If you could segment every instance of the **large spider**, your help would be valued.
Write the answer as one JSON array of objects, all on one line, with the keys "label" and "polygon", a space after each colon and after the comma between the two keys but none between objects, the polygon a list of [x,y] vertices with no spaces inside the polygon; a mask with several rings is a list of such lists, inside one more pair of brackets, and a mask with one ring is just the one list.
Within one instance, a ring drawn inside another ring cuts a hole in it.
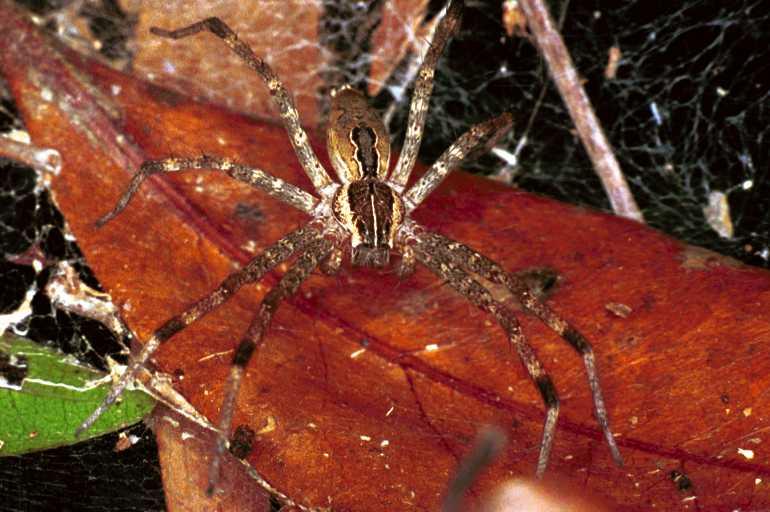
[{"label": "large spider", "polygon": [[301,165],[319,197],[253,167],[214,157],[172,158],[144,162],[113,210],[97,222],[102,225],[120,213],[144,180],[152,174],[193,169],[214,169],[247,183],[307,213],[313,218],[305,225],[285,236],[224,280],[218,288],[166,322],[155,331],[98,408],[79,426],[79,432],[88,428],[118,398],[134,376],[163,342],[224,303],[245,284],[256,282],[277,265],[297,254],[296,261],[264,298],[258,311],[235,351],[219,419],[216,452],[211,462],[208,493],[214,491],[243,373],[281,301],[295,293],[301,284],[320,264],[326,272],[338,270],[349,243],[351,264],[375,267],[387,266],[392,250],[402,255],[397,272],[406,277],[419,261],[476,306],[493,315],[504,330],[540,393],[547,409],[536,472],[537,476],[544,474],[552,446],[559,409],[558,395],[548,375],[527,341],[513,312],[494,298],[477,277],[506,287],[520,302],[526,311],[536,316],[569,343],[583,357],[595,407],[595,414],[616,463],[623,461],[611,432],[597,375],[593,351],[585,337],[532,294],[524,282],[475,250],[424,228],[410,218],[410,214],[473,149],[508,129],[512,118],[508,113],[474,126],[453,143],[414,185],[406,187],[420,145],[437,62],[447,42],[458,27],[463,4],[461,0],[452,0],[436,31],[432,44],[420,68],[411,104],[404,146],[393,171],[389,174],[390,140],[382,122],[362,94],[346,85],[332,93],[327,140],[328,154],[341,183],[334,182],[318,160],[300,123],[292,97],[270,67],[262,60],[219,18],[210,18],[176,30],[150,29],[156,35],[178,40],[206,30],[216,35],[262,78],[274,100]]}]

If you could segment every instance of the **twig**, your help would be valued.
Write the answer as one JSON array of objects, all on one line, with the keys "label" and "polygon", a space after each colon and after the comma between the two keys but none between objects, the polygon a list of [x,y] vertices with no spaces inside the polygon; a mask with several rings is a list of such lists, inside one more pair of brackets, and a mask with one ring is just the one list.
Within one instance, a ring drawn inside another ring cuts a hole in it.
[{"label": "twig", "polygon": [[457,512],[461,510],[463,496],[475,481],[482,470],[486,469],[499,453],[506,443],[505,435],[498,429],[494,427],[486,427],[480,431],[470,452],[461,460],[454,476],[450,482],[442,504],[442,512]]},{"label": "twig", "polygon": [[558,89],[569,111],[578,133],[602,182],[614,212],[619,215],[643,222],[643,217],[630,191],[629,187],[583,88],[570,56],[549,12],[540,0],[519,0],[527,19],[530,30],[536,40]]}]

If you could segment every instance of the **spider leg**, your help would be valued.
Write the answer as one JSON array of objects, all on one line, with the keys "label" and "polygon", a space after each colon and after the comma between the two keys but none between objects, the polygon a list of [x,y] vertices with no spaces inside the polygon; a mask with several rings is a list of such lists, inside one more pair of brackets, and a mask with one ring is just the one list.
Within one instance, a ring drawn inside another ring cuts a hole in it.
[{"label": "spider leg", "polygon": [[623,465],[623,460],[611,430],[596,367],[595,358],[592,347],[585,337],[573,326],[559,316],[546,304],[533,295],[525,283],[517,276],[507,272],[495,262],[465,245],[433,232],[422,233],[428,244],[438,250],[453,263],[479,275],[492,282],[504,285],[519,301],[525,310],[535,316],[564,339],[582,356],[593,398],[596,417],[616,464]]},{"label": "spider leg", "polygon": [[258,312],[240,343],[235,351],[223,401],[220,416],[216,450],[209,469],[209,483],[206,494],[212,494],[218,482],[221,460],[227,444],[227,436],[230,431],[237,396],[245,369],[255,350],[261,343],[274,314],[281,301],[294,294],[300,285],[333,249],[332,241],[322,238],[314,241],[298,259],[293,267],[285,273],[277,285],[268,292],[263,299]]},{"label": "spider leg", "polygon": [[525,339],[518,321],[512,311],[493,298],[491,293],[458,264],[444,248],[433,239],[422,234],[416,234],[414,248],[417,259],[480,309],[492,314],[507,334],[511,343],[525,367],[530,377],[537,386],[546,408],[546,415],[541,442],[536,474],[538,477],[542,476],[546,468],[551,451],[559,410],[559,400],[555,387],[532,348]]},{"label": "spider leg", "polygon": [[76,430],[76,436],[91,427],[94,423],[120,396],[135,376],[161,344],[180,331],[222,304],[245,284],[260,280],[264,274],[295,253],[302,250],[322,236],[320,232],[309,226],[305,226],[286,236],[268,248],[260,255],[251,260],[248,265],[232,273],[212,292],[199,300],[183,312],[169,319],[151,335],[137,356],[133,358],[128,367],[111,389],[103,401]]},{"label": "spider leg", "polygon": [[389,183],[400,193],[407,183],[420,147],[425,121],[433,86],[435,68],[445,46],[459,26],[463,5],[462,0],[452,0],[437,28],[429,49],[420,67],[414,89],[413,98],[411,103],[404,143],[395,167],[389,179]]},{"label": "spider leg", "polygon": [[334,183],[319,161],[309,142],[307,135],[301,125],[298,112],[290,94],[270,66],[255,55],[253,51],[247,44],[240,40],[233,30],[219,18],[212,17],[182,28],[174,30],[167,30],[155,27],[150,28],[151,33],[163,37],[177,40],[208,30],[218,37],[250,67],[258,74],[268,88],[282,119],[290,139],[301,165],[315,188],[319,193]]},{"label": "spider leg", "polygon": [[143,162],[138,172],[132,178],[128,186],[114,208],[98,220],[96,224],[100,227],[119,215],[146,178],[154,174],[181,171],[192,169],[218,170],[239,181],[245,182],[294,207],[311,215],[319,200],[307,192],[279,178],[272,176],[257,168],[235,163],[225,158],[203,156],[196,158],[168,158],[160,160],[151,160]]},{"label": "spider leg", "polygon": [[461,163],[463,159],[483,141],[489,146],[493,145],[510,128],[512,121],[511,113],[504,113],[496,117],[475,125],[457,139],[453,144],[449,146],[424,175],[410,188],[404,196],[404,200],[408,211],[412,211],[441,183],[451,170]]}]

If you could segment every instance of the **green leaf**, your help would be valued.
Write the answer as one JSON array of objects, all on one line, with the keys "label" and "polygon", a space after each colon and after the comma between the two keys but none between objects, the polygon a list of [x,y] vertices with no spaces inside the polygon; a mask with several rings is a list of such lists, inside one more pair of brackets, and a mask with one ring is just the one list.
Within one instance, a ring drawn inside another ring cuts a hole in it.
[{"label": "green leaf", "polygon": [[68,445],[120,429],[138,422],[151,411],[154,405],[153,399],[143,392],[131,390],[124,393],[120,402],[112,407],[86,432],[76,438],[74,434],[76,428],[101,402],[112,384],[106,374],[84,366],[68,355],[15,336],[2,336],[0,340],[0,455],[14,455]]}]

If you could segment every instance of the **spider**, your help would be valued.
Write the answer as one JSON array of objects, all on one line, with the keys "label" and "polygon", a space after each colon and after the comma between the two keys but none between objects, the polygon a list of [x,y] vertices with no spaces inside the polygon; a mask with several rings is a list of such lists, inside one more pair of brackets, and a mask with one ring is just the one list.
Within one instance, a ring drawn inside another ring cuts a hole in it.
[{"label": "spider", "polygon": [[267,272],[296,255],[293,265],[264,297],[255,317],[235,350],[219,418],[216,448],[210,467],[208,493],[212,493],[218,481],[220,461],[226,448],[240,383],[246,366],[261,342],[279,303],[296,292],[301,284],[319,266],[328,273],[338,270],[347,254],[353,266],[383,267],[389,264],[391,251],[402,254],[396,272],[407,277],[418,261],[474,304],[496,318],[543,398],[546,414],[536,470],[538,478],[544,474],[552,446],[559,409],[557,390],[525,337],[512,310],[493,298],[491,291],[477,278],[506,287],[518,299],[526,312],[533,314],[569,343],[583,358],[599,424],[615,461],[620,465],[622,459],[610,428],[595,366],[594,352],[585,337],[534,295],[522,280],[472,248],[420,226],[409,216],[469,152],[508,130],[512,116],[507,113],[476,125],[458,138],[414,185],[406,187],[421,143],[436,64],[447,42],[458,28],[463,6],[462,0],[452,0],[434,35],[433,42],[422,62],[414,89],[403,148],[392,172],[388,174],[390,154],[390,139],[379,116],[369,106],[363,94],[346,85],[332,92],[326,148],[340,182],[334,182],[317,158],[301,125],[292,97],[271,68],[220,19],[213,17],[173,31],[152,27],[153,35],[177,40],[208,30],[219,38],[259,75],[271,93],[300,164],[314,186],[317,197],[257,168],[216,157],[169,158],[144,162],[113,209],[96,222],[100,227],[123,211],[144,180],[152,174],[195,169],[217,170],[249,184],[308,214],[312,220],[274,243],[245,266],[229,275],[216,289],[161,325],[150,337],[100,405],[79,427],[78,433],[86,429],[120,396],[128,384],[162,343],[224,303],[243,285],[259,281]]}]

